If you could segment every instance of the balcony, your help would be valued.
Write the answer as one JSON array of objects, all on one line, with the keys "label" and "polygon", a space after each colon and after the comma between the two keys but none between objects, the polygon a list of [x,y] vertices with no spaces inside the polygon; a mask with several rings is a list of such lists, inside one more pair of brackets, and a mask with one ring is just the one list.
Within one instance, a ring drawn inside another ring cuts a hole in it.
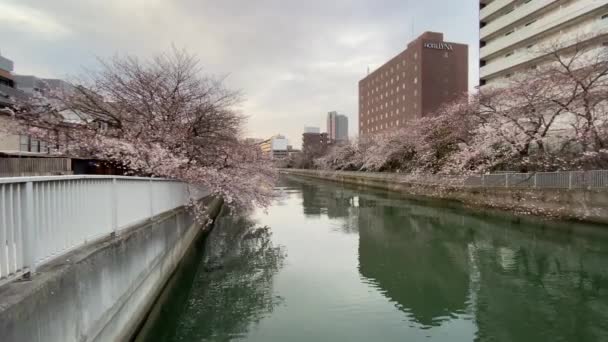
[{"label": "balcony", "polygon": [[484,39],[501,29],[513,24],[519,20],[529,16],[534,13],[560,1],[561,0],[537,0],[524,4],[523,4],[518,7],[512,12],[498,18],[492,21],[487,25],[481,29],[480,34],[481,39]]},{"label": "balcony", "polygon": [[484,20],[491,15],[497,12],[497,11],[514,2],[514,0],[495,0],[489,4],[484,8],[480,10],[480,20],[482,21]]},{"label": "balcony", "polygon": [[595,11],[603,7],[608,7],[605,1],[588,0],[576,2],[565,8],[560,9],[540,19],[536,22],[528,26],[516,31],[512,35],[501,37],[495,41],[491,42],[480,50],[480,58],[486,58],[505,49],[548,31],[591,12]]},{"label": "balcony", "polygon": [[[492,76],[498,73],[520,65],[527,62],[543,56],[543,53],[538,51],[522,48],[512,56],[504,58],[500,58],[488,64],[480,69],[480,78],[486,78]],[[604,34],[608,34],[608,20],[595,20],[592,24],[584,26],[582,29],[571,30],[570,32],[560,35],[560,39],[566,42],[575,40],[578,35],[585,35],[592,34],[595,36],[599,36]]]},{"label": "balcony", "polygon": [[542,54],[535,52],[523,51],[512,56],[505,58],[501,58],[485,66],[480,69],[480,78],[486,78],[495,74],[502,71],[506,70],[542,56]]}]

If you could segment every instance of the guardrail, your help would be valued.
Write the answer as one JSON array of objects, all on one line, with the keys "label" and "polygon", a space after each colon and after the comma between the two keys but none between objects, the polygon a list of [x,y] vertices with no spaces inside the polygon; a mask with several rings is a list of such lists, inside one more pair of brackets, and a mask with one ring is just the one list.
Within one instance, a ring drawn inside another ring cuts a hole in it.
[{"label": "guardrail", "polygon": [[[430,175],[395,173],[350,171],[337,171],[344,175],[390,180],[415,184],[493,188],[526,188],[549,189],[608,189],[608,170],[592,170],[586,171],[541,172],[535,173],[505,173],[474,176],[462,176]],[[320,172],[316,170],[294,170],[298,172]]]},{"label": "guardrail", "polygon": [[516,188],[562,189],[593,189],[608,188],[608,170],[594,170],[590,171],[576,171],[554,172],[524,173],[516,173],[494,174],[469,177],[464,184],[468,186],[493,187]]},{"label": "guardrail", "polygon": [[191,197],[201,198],[206,194],[198,190],[196,194],[191,194],[188,185],[176,181],[150,178],[99,176],[51,176],[49,177],[32,177],[0,178],[0,284],[34,271],[38,265],[97,239],[113,234],[132,225],[167,211],[186,205]]}]

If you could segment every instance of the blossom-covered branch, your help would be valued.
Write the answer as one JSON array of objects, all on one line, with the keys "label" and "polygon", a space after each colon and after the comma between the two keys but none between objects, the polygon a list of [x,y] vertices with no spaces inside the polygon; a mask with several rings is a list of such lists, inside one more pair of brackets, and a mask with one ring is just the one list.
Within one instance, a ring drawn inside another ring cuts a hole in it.
[{"label": "blossom-covered branch", "polygon": [[196,186],[201,186],[224,198],[227,203],[244,206],[267,205],[270,199],[275,173],[257,146],[244,142],[241,136],[244,117],[233,108],[241,100],[238,93],[225,88],[221,80],[203,75],[195,58],[184,51],[174,50],[149,60],[141,60],[134,57],[119,57],[101,61],[101,70],[89,73],[88,78],[68,91],[22,103],[17,109],[15,119],[28,133],[48,142],[59,152],[72,156],[79,156],[113,162],[136,174],[177,179]]}]

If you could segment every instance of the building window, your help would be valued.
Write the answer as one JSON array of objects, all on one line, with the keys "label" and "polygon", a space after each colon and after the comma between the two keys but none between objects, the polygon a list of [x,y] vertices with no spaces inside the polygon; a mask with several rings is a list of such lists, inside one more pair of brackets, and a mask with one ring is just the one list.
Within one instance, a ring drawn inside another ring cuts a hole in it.
[{"label": "building window", "polygon": [[514,30],[512,30],[506,33],[505,32],[505,36],[508,36],[514,33]]},{"label": "building window", "polygon": [[27,136],[20,136],[20,151],[24,152],[28,152],[30,151],[29,142],[29,137]]},{"label": "building window", "polygon": [[608,13],[607,13],[603,15],[601,17],[602,20],[608,19]]},{"label": "building window", "polygon": [[534,21],[531,21],[525,24],[525,27],[527,27],[535,23],[536,21],[537,20],[532,20]]},{"label": "building window", "polygon": [[513,51],[508,53],[504,56],[507,58],[513,55],[515,53]]},{"label": "building window", "polygon": [[416,76],[414,79],[414,84],[417,84],[418,83],[418,79]]}]

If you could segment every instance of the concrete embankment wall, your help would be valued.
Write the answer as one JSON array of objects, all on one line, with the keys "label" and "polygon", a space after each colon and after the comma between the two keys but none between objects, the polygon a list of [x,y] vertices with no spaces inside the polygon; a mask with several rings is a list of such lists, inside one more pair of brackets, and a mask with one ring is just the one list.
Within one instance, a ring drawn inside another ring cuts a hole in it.
[{"label": "concrete embankment wall", "polygon": [[[157,216],[143,223],[125,230],[114,236],[98,241],[58,258],[43,266],[30,280],[14,282],[0,288],[0,342],[20,342],[119,341],[128,340],[139,327],[155,300],[190,247],[203,230],[187,210],[181,208]],[[208,215],[215,218],[223,202],[217,198],[208,202]]]},{"label": "concrete embankment wall", "polygon": [[480,208],[491,208],[511,211],[520,214],[535,215],[570,220],[577,220],[596,223],[608,224],[608,190],[596,190],[536,189],[490,188],[457,187],[424,185],[402,182],[389,174],[384,178],[366,176],[364,172],[358,175],[336,171],[304,170],[281,170],[282,173],[304,176],[351,184],[371,187],[398,192],[410,196],[434,198],[457,201],[469,206]]}]

